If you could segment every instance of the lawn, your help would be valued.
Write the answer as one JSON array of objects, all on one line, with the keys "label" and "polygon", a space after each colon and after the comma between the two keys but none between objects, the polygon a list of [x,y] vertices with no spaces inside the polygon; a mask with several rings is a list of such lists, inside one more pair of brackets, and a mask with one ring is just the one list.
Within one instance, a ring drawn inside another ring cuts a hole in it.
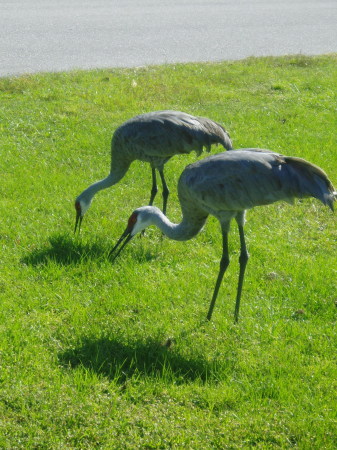
[{"label": "lawn", "polygon": [[[243,291],[239,323],[234,325],[233,316],[238,272],[239,240],[235,223],[230,234],[230,266],[226,272],[211,322],[205,320],[216,277],[221,253],[221,235],[218,221],[210,216],[202,232],[191,241],[177,242],[164,238],[156,228],[148,228],[144,236],[135,238],[112,265],[107,255],[125,227],[132,210],[149,202],[151,177],[149,164],[134,162],[125,177],[116,186],[98,193],[84,219],[80,236],[73,234],[75,220],[74,199],[87,185],[108,175],[110,163],[110,140],[115,129],[126,119],[144,112],[162,109],[174,109],[208,117],[223,124],[230,134],[235,147],[262,147],[307,159],[323,168],[337,187],[336,131],[337,127],[337,54],[317,57],[291,56],[276,58],[249,58],[244,61],[39,74],[0,79],[0,265],[0,448],[130,448],[274,448],[335,449],[337,445],[336,371],[337,241],[336,215],[314,198],[298,201],[292,206],[284,202],[251,210],[247,213],[246,236],[250,257]],[[173,222],[181,219],[176,190],[177,179],[185,166],[196,159],[196,154],[176,156],[164,168],[170,189],[168,215]],[[159,193],[154,204],[162,206]]]}]

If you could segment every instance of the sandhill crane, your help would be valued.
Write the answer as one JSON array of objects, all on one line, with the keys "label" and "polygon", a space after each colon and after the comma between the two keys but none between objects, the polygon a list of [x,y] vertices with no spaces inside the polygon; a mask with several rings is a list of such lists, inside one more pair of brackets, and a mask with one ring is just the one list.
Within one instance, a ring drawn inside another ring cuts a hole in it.
[{"label": "sandhill crane", "polygon": [[249,255],[246,248],[244,232],[245,210],[256,206],[269,204],[281,200],[293,203],[294,198],[315,197],[332,209],[337,194],[327,176],[322,169],[301,158],[286,156],[266,150],[256,149],[241,149],[213,155],[187,166],[181,175],[178,184],[178,193],[182,211],[182,221],[178,224],[172,223],[157,207],[147,206],[136,209],[129,218],[127,227],[110,254],[114,260],[134,235],[152,224],[157,226],[168,238],[176,240],[187,240],[197,235],[204,225],[209,214],[215,216],[220,222],[222,233],[223,245],[219,271],[207,317],[210,320],[221,283],[225,272],[229,264],[228,243],[228,234],[231,220],[235,218],[239,231],[241,252],[239,258],[240,267],[234,318],[238,321],[241,294],[245,270]]},{"label": "sandhill crane", "polygon": [[169,192],[164,175],[164,165],[174,155],[188,153],[195,151],[199,156],[204,148],[209,152],[212,144],[220,144],[227,149],[232,149],[232,143],[226,130],[219,124],[207,118],[193,116],[183,112],[167,110],[152,112],[136,116],[125,122],[116,130],[112,138],[111,149],[111,165],[110,174],[105,178],[89,186],[75,200],[76,217],[75,232],[78,224],[80,229],[82,220],[91,203],[93,196],[99,191],[115,184],[121,180],[134,160],[140,160],[150,163],[152,170],[152,189],[149,203],[151,206],[157,193],[156,172],[157,168],[161,179],[163,190],[163,211],[165,215]]}]

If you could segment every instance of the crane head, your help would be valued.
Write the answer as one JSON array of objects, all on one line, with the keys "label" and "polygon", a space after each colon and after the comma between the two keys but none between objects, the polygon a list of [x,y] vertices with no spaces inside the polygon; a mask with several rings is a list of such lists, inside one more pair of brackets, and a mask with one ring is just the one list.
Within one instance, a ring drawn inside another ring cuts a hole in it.
[{"label": "crane head", "polygon": [[80,232],[81,222],[82,224],[83,217],[90,205],[90,203],[88,204],[82,200],[81,200],[77,198],[75,201],[76,218],[74,232],[75,233],[78,226],[78,232]]},{"label": "crane head", "polygon": [[135,235],[143,230],[148,226],[152,224],[151,217],[151,211],[157,208],[149,206],[145,206],[135,210],[131,215],[128,220],[127,226],[125,230],[109,254],[109,257],[113,256],[113,261],[115,260],[122,250],[126,245]]},{"label": "crane head", "polygon": [[83,218],[83,216],[81,213],[81,206],[79,201],[75,201],[76,218],[74,232],[75,233],[77,229],[77,225],[78,227],[78,231],[80,232],[81,223]]}]

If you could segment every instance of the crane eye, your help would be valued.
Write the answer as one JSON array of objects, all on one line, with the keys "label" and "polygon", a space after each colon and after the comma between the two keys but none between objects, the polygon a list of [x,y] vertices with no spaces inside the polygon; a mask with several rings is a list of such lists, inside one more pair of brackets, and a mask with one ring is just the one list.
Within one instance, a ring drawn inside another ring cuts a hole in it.
[{"label": "crane eye", "polygon": [[126,228],[131,229],[132,229],[135,224],[137,221],[137,214],[135,213],[133,213],[130,217],[128,221],[128,227]]}]

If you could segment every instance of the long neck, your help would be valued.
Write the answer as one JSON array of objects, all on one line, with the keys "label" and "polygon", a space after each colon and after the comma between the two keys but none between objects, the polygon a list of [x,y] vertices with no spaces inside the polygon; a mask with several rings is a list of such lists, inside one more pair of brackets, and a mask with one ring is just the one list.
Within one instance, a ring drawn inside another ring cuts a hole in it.
[{"label": "long neck", "polygon": [[122,169],[116,170],[111,171],[107,177],[92,184],[81,193],[79,197],[86,199],[87,202],[90,202],[94,195],[101,190],[105,189],[117,183],[121,180],[127,171],[129,166]]},{"label": "long neck", "polygon": [[86,198],[90,199],[99,191],[107,188],[111,186],[116,183],[112,178],[110,173],[107,177],[94,183],[84,190],[81,195],[85,196]]},{"label": "long neck", "polygon": [[158,211],[151,217],[151,222],[159,228],[168,238],[179,241],[183,241],[188,240],[195,236],[202,228],[206,222],[207,216],[200,217],[196,216],[184,216],[182,220],[179,224],[175,224],[170,221],[160,210],[156,210]]}]

